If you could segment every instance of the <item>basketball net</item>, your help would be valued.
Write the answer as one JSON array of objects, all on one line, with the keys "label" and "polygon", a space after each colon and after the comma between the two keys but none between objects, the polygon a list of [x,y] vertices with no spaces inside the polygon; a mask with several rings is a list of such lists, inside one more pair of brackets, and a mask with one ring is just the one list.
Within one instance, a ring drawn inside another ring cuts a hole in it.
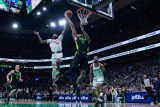
[{"label": "basketball net", "polygon": [[88,19],[91,14],[92,16],[92,12],[89,12],[89,11],[82,8],[81,8],[77,10],[77,15],[80,20],[80,23],[83,25],[87,25],[88,23]]}]

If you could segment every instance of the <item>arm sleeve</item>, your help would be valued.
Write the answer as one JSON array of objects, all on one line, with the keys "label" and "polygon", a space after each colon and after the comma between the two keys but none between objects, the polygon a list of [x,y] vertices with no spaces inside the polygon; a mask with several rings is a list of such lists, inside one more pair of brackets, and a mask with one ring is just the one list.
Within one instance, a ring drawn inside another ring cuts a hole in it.
[{"label": "arm sleeve", "polygon": [[51,43],[51,39],[47,39],[47,44],[50,44]]},{"label": "arm sleeve", "polygon": [[57,38],[61,41],[62,41],[63,37],[63,35],[61,35]]}]

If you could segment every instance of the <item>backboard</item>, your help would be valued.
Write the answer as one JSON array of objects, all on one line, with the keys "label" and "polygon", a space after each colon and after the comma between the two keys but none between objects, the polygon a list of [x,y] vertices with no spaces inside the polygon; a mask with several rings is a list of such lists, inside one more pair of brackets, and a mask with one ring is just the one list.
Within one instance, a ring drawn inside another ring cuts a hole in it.
[{"label": "backboard", "polygon": [[[68,0],[68,1],[71,5],[75,5],[79,7],[81,7],[94,12],[100,16],[101,16],[103,17],[111,20],[114,19],[114,16],[113,3],[109,1],[114,1],[112,0]],[[98,8],[96,7],[97,3],[99,5],[100,3],[100,6]]]}]

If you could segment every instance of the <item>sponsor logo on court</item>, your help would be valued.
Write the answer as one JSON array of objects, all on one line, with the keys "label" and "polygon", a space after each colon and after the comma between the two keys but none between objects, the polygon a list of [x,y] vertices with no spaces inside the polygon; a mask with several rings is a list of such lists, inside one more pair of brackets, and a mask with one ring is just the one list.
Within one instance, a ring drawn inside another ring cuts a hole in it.
[{"label": "sponsor logo on court", "polygon": [[132,95],[132,100],[144,100],[144,97],[140,95],[134,95],[133,97]]},{"label": "sponsor logo on court", "polygon": [[[71,95],[60,95],[59,97],[58,95],[58,100],[61,101],[77,101],[75,100],[79,99],[79,97]],[[89,102],[88,101],[90,100],[88,95],[81,95],[81,101]]]}]

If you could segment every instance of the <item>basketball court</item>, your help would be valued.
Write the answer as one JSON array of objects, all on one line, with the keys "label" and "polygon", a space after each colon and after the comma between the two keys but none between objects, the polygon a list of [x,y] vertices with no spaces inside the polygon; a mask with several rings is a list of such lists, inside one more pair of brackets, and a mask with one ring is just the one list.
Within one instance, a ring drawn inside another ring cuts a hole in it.
[{"label": "basketball court", "polygon": [[[74,103],[60,102],[43,102],[27,101],[15,101],[13,102],[9,103],[11,104],[5,104],[1,103],[0,106],[1,107],[95,107],[93,103],[80,103],[82,104],[78,103]],[[152,106],[148,104],[120,104],[116,103],[118,104],[108,103],[107,104],[105,103],[103,107],[159,107],[158,105],[156,106]]]}]

